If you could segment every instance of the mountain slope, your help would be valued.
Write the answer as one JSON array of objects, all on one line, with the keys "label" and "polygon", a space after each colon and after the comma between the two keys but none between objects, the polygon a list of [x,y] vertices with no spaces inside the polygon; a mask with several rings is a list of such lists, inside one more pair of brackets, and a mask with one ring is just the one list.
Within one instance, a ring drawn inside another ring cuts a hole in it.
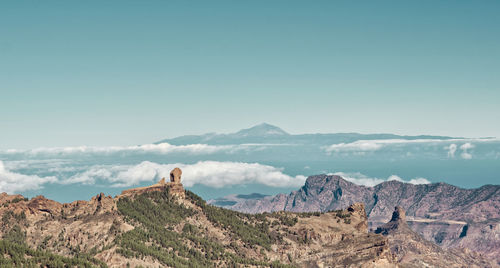
[{"label": "mountain slope", "polygon": [[366,187],[351,183],[338,176],[317,175],[309,177],[303,187],[287,195],[281,194],[256,200],[245,200],[226,207],[239,211],[254,213],[258,213],[266,211],[290,211],[299,212],[326,211],[340,208],[352,203],[359,202],[365,203],[369,220],[369,227],[374,228],[388,221],[391,217],[393,206],[399,206],[407,210],[409,226],[428,240],[432,241],[445,248],[453,248],[464,247],[479,251],[500,262],[500,186],[488,185],[475,189],[464,189],[443,183],[416,185],[393,181],[384,182],[374,187]]},{"label": "mountain slope", "polygon": [[[85,261],[93,262],[92,266],[102,264],[113,267],[238,267],[242,266],[257,267],[395,267],[386,237],[367,232],[367,221],[364,205],[355,204],[346,209],[322,213],[286,213],[282,212],[250,215],[212,206],[191,192],[183,190],[180,182],[166,182],[162,180],[156,185],[127,190],[115,198],[100,194],[87,201],[76,201],[65,205],[40,196],[30,200],[18,195],[0,194],[0,215],[2,219],[0,234],[5,241],[16,236],[16,245],[25,244],[28,248],[41,250],[69,258],[86,257]],[[16,254],[0,257],[4,263],[15,262]],[[19,247],[16,252],[25,250]]]}]

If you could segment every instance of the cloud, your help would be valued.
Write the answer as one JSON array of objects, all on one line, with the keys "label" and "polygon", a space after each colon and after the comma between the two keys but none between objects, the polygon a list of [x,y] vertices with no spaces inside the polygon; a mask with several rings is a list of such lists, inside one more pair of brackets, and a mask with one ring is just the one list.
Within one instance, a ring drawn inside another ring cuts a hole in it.
[{"label": "cloud", "polygon": [[428,184],[431,182],[424,178],[415,178],[408,181],[403,180],[402,178],[396,175],[392,175],[385,179],[375,178],[369,177],[365,175],[358,172],[352,173],[337,172],[329,175],[335,175],[340,176],[346,180],[351,182],[355,184],[371,187],[386,181],[399,181],[404,183],[417,184]]},{"label": "cloud", "polygon": [[[337,153],[360,153],[377,151],[387,146],[394,145],[419,144],[434,144],[465,141],[488,142],[495,141],[499,140],[492,138],[479,138],[477,139],[417,139],[413,140],[399,139],[370,140],[359,140],[349,143],[342,143],[329,145],[321,148],[328,154]],[[452,149],[449,146],[448,149]]]},{"label": "cloud", "polygon": [[[215,188],[220,188],[228,186],[249,184],[253,183],[265,185],[271,187],[298,187],[304,184],[306,177],[301,175],[291,176],[283,173],[283,169],[257,163],[202,161],[192,164],[161,164],[148,161],[144,161],[136,165],[95,165],[87,167],[79,167],[74,175],[64,179],[53,176],[43,177],[35,175],[26,175],[9,171],[0,160],[0,192],[17,193],[30,190],[40,189],[45,183],[76,184],[92,185],[98,183],[103,183],[115,187],[130,187],[144,182],[153,183],[163,177],[168,178],[171,170],[176,167],[180,167],[183,171],[183,184],[187,187],[199,184]],[[24,166],[24,162],[16,162],[8,164],[14,166]],[[67,167],[54,167],[55,171]]]},{"label": "cloud", "polygon": [[4,152],[10,154],[23,154],[38,155],[42,154],[57,155],[64,155],[88,153],[89,154],[107,154],[125,152],[133,152],[138,153],[142,152],[147,153],[157,153],[161,154],[174,153],[211,154],[220,151],[234,149],[234,146],[228,145],[214,145],[200,144],[178,145],[172,145],[168,143],[161,143],[159,144],[148,144],[133,146],[113,146],[101,147],[87,146],[65,147],[44,147],[35,149],[25,150],[11,149]]},{"label": "cloud", "polygon": [[346,143],[334,144],[329,146],[325,148],[326,153],[339,152],[358,152],[375,151],[380,149],[383,145],[378,143],[375,141],[374,141],[361,140],[350,143]]},{"label": "cloud", "polygon": [[44,147],[33,149],[24,150],[18,149],[12,149],[0,151],[0,154],[5,154],[9,155],[16,154],[23,154],[30,157],[45,156],[61,156],[61,157],[73,155],[90,154],[88,155],[99,154],[132,153],[154,153],[159,154],[184,153],[197,155],[210,154],[221,152],[232,154],[241,151],[260,151],[272,146],[286,146],[292,144],[247,144],[225,145],[192,144],[184,145],[174,145],[167,143],[162,143],[158,144],[148,144],[132,146],[103,146],[105,147],[89,146],[59,147]]},{"label": "cloud", "polygon": [[411,179],[408,181],[404,181],[403,179],[396,175],[392,175],[386,180],[389,181],[397,181],[401,182],[406,183],[417,185],[422,184],[431,184],[429,183],[431,182],[424,178],[417,178]]},{"label": "cloud", "polygon": [[472,144],[470,143],[466,143],[462,145],[461,144],[460,148],[463,152],[461,153],[461,157],[464,159],[472,159],[472,154],[467,151],[476,147]]},{"label": "cloud", "polygon": [[372,187],[385,181],[384,179],[374,178],[367,177],[367,176],[360,173],[353,173],[335,172],[337,173],[329,174],[330,175],[335,175],[340,176],[346,180],[356,184],[361,185]]},{"label": "cloud", "polygon": [[455,153],[457,149],[457,145],[455,144],[451,144],[447,147],[444,148],[448,150],[448,158],[453,158],[455,157]]},{"label": "cloud", "polygon": [[206,161],[201,161],[194,164],[161,164],[145,161],[139,164],[130,166],[95,166],[84,172],[75,175],[61,182],[65,184],[79,183],[88,184],[93,184],[99,180],[109,181],[114,187],[128,187],[139,184],[142,182],[150,182],[158,180],[163,177],[168,178],[171,170],[175,167],[180,167],[183,172],[183,184],[188,187],[192,186],[196,184],[200,184],[215,188],[221,188],[226,186],[239,185],[253,183],[261,184],[273,187],[297,187],[304,184],[306,177],[301,175],[295,176],[290,176],[283,173],[283,169],[257,163],[228,162]]},{"label": "cloud", "polygon": [[9,171],[10,170],[6,169],[4,163],[0,160],[0,192],[6,192],[10,194],[25,191],[32,190],[36,190],[42,188],[42,185],[48,183],[54,183],[58,181],[57,177],[52,176],[44,177],[40,177],[36,175],[26,175]]},{"label": "cloud", "polygon": [[329,155],[333,152],[337,153],[342,152],[363,152],[376,151],[381,149],[389,145],[401,145],[419,143],[432,143],[448,141],[450,140],[425,139],[408,140],[402,139],[386,139],[384,140],[360,140],[349,143],[334,144],[323,148]]}]

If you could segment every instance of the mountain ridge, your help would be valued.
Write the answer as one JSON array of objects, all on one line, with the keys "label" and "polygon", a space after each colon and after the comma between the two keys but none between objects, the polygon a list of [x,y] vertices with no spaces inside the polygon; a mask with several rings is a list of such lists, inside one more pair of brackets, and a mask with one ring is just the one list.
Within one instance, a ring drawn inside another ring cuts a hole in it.
[{"label": "mountain ridge", "polygon": [[280,268],[303,267],[396,267],[386,239],[381,235],[367,233],[367,219],[363,204],[354,204],[341,210],[319,213],[280,213],[252,215],[239,213],[210,205],[192,192],[181,190],[180,170],[176,173],[173,169],[170,183],[162,179],[157,184],[125,190],[115,197],[107,196],[102,193],[92,197],[90,201],[78,201],[62,204],[39,195],[30,200],[20,195],[0,194],[0,214],[2,221],[0,228],[0,263],[1,267],[30,266],[62,267],[66,264],[72,265],[109,267],[264,267]]},{"label": "mountain ridge", "polygon": [[[39,195],[30,200],[20,195],[0,194],[0,215],[3,223],[0,227],[0,263],[7,267],[16,265],[62,267],[68,265],[111,267],[268,267],[273,268],[310,267],[413,267],[414,259],[404,257],[417,255],[426,263],[438,267],[499,267],[473,252],[445,251],[411,230],[410,241],[397,240],[392,232],[368,233],[368,221],[365,203],[352,203],[340,209],[318,212],[304,213],[283,211],[259,214],[246,214],[212,206],[195,194],[182,188],[181,170],[177,168],[170,173],[170,183],[163,179],[154,185],[124,190],[121,194],[114,197],[98,194],[89,201],[78,201],[62,204]],[[396,223],[406,228],[389,228],[393,230],[403,230],[405,235],[409,233],[403,211],[394,215],[386,226]],[[307,195],[320,194],[329,189],[313,189],[323,181],[318,176],[308,181],[303,190],[312,189]],[[341,178],[329,176],[329,182],[340,185],[348,185]],[[236,198],[254,200],[260,195],[243,195]],[[338,196],[345,196],[348,192],[338,192]],[[407,248],[402,256],[400,248]]]},{"label": "mountain ridge", "polygon": [[394,139],[414,140],[417,139],[461,139],[461,137],[456,137],[433,135],[400,135],[385,133],[364,134],[352,132],[350,133],[325,133],[303,134],[291,134],[276,126],[266,123],[262,123],[252,127],[240,130],[236,132],[223,134],[213,133],[209,133],[198,135],[186,135],[172,138],[162,139],[154,144],[167,143],[175,145],[198,144],[231,144],[254,143],[306,143],[329,144],[345,142],[353,142],[359,140]]},{"label": "mountain ridge", "polygon": [[439,183],[415,185],[396,181],[387,181],[372,187],[357,185],[335,175],[317,175],[308,177],[304,185],[299,189],[288,194],[280,194],[255,200],[244,200],[230,206],[224,207],[248,213],[261,213],[267,211],[277,211],[281,210],[299,212],[326,211],[339,208],[355,202],[361,202],[365,204],[370,228],[376,228],[390,220],[393,206],[400,206],[406,209],[408,217],[409,226],[426,239],[435,242],[443,248],[456,248],[463,247],[477,250],[500,263],[500,197],[500,185],[487,185],[474,189],[465,189],[444,183]]}]

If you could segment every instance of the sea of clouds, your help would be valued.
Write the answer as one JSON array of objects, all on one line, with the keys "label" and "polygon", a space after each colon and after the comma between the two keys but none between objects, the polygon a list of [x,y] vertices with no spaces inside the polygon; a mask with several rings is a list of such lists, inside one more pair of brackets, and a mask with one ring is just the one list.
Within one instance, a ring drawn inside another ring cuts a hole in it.
[{"label": "sea of clouds", "polygon": [[322,147],[325,153],[329,155],[336,154],[346,154],[363,155],[370,152],[379,151],[385,149],[391,149],[406,147],[413,145],[420,146],[418,147],[412,147],[418,149],[426,147],[435,147],[441,144],[446,144],[446,146],[442,147],[446,152],[448,158],[455,158],[457,150],[460,148],[461,152],[459,156],[463,159],[472,159],[473,157],[471,151],[475,146],[472,142],[484,143],[489,142],[497,142],[498,139],[486,138],[484,139],[417,139],[413,140],[397,139],[373,140],[360,140],[349,143],[340,143]]},{"label": "sea of clouds", "polygon": [[[256,163],[208,161],[202,161],[192,164],[175,163],[171,164],[163,164],[147,161],[134,165],[95,165],[84,167],[61,166],[58,161],[50,162],[44,161],[40,162],[36,161],[15,161],[10,164],[12,168],[22,168],[28,166],[32,162],[39,162],[34,164],[45,164],[50,171],[59,174],[70,171],[75,173],[68,177],[29,175],[9,170],[1,160],[0,163],[0,192],[17,193],[29,190],[37,190],[48,184],[59,184],[63,185],[78,184],[92,185],[97,184],[106,184],[110,187],[131,187],[145,182],[152,183],[164,177],[168,178],[171,170],[176,167],[180,167],[183,171],[183,184],[187,187],[191,187],[197,184],[217,188],[254,183],[270,187],[301,187],[307,178],[303,175],[290,176],[284,173],[282,168]],[[431,183],[425,178],[417,178],[406,181],[395,174],[386,179],[368,177],[360,173],[351,173],[337,172],[333,175],[338,175],[356,184],[368,186],[373,186],[386,181],[395,180],[415,184]]]},{"label": "sea of clouds", "polygon": [[[147,161],[134,165],[94,165],[87,167],[49,167],[50,171],[55,172],[78,171],[74,175],[67,177],[28,175],[9,170],[0,160],[0,192],[15,193],[39,189],[45,184],[56,183],[65,185],[72,184],[87,184],[106,183],[111,187],[130,187],[145,182],[154,182],[164,177],[168,178],[171,170],[176,167],[180,167],[183,172],[183,184],[187,187],[199,184],[215,188],[219,188],[236,185],[254,183],[272,187],[300,187],[305,181],[306,177],[301,175],[291,176],[283,173],[283,169],[257,163],[202,161],[192,164],[175,163],[171,164],[163,164]],[[20,167],[27,164],[16,161],[12,166]]]},{"label": "sea of clouds", "polygon": [[[201,185],[217,189],[239,185],[256,184],[266,187],[285,188],[297,188],[304,184],[307,175],[314,175],[320,172],[307,169],[291,174],[288,169],[292,165],[310,166],[312,159],[331,159],[331,166],[327,163],[329,170],[339,170],[335,165],[336,161],[341,160],[347,155],[363,159],[369,156],[378,160],[381,153],[392,153],[391,157],[398,155],[420,154],[426,159],[431,152],[436,159],[446,159],[450,161],[469,161],[478,157],[478,149],[483,150],[483,154],[492,159],[499,159],[499,140],[489,139],[462,139],[434,140],[422,139],[413,140],[391,139],[389,140],[360,140],[349,143],[340,143],[312,148],[308,145],[268,144],[209,145],[205,144],[175,145],[166,143],[131,146],[118,146],[98,147],[86,146],[41,148],[25,150],[13,149],[0,151],[0,192],[15,193],[42,189],[52,184],[63,185],[102,185],[106,187],[132,187],[137,185],[155,182],[163,177],[169,177],[169,172],[175,167],[180,167],[183,171],[183,184],[187,187]],[[404,179],[397,175],[381,178],[364,175],[358,172],[336,172],[331,174],[342,176],[347,180],[360,185],[373,186],[386,181],[396,180],[407,183],[418,184],[431,183],[428,179],[419,177]],[[284,165],[288,163],[287,170],[280,165],[271,164],[277,159]],[[265,164],[261,162],[262,155],[271,160]],[[495,145],[480,147],[486,143]],[[184,161],[174,161],[180,158]]]}]

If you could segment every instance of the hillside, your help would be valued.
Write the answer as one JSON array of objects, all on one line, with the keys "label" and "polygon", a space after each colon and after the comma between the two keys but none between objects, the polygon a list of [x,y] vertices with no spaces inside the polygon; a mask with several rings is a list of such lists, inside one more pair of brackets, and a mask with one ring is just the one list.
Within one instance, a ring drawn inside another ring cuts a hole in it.
[{"label": "hillside", "polygon": [[[410,228],[428,240],[436,243],[443,248],[467,248],[484,254],[500,263],[500,186],[488,185],[475,189],[464,189],[451,185],[443,183],[416,185],[394,181],[390,181],[379,184],[374,187],[366,187],[351,183],[338,176],[318,175],[309,177],[303,187],[288,194],[280,194],[259,199],[243,200],[224,207],[248,213],[257,213],[283,210],[297,212],[329,211],[345,207],[353,203],[360,202],[366,205],[369,224],[369,228],[373,230],[390,220],[392,212],[394,206],[400,206],[407,211],[407,218]],[[225,199],[217,199],[220,204]]]},{"label": "hillside", "polygon": [[182,189],[180,174],[173,174],[170,182],[161,181],[153,186],[131,189],[114,198],[100,194],[87,201],[79,201],[63,204],[39,196],[29,200],[19,195],[0,194],[0,215],[2,219],[0,248],[3,253],[0,257],[1,267],[26,266],[64,267],[65,263],[71,266],[88,267],[96,266],[107,267],[303,267],[347,267],[394,267],[394,260],[386,238],[381,235],[367,232],[367,219],[363,204],[355,204],[345,209],[319,213],[297,213],[279,212],[250,215],[209,205],[194,193]]}]

